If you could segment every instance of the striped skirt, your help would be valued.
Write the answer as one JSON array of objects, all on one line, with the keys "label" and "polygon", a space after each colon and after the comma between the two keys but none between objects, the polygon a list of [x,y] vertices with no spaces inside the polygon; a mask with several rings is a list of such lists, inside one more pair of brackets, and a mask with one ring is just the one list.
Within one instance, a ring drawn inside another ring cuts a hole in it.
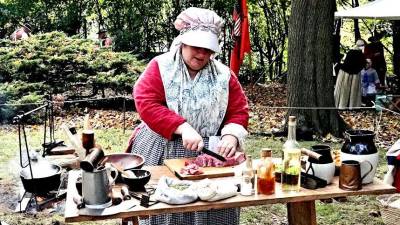
[{"label": "striped skirt", "polygon": [[[134,138],[132,146],[132,153],[141,154],[145,159],[145,165],[150,166],[163,165],[164,159],[175,158],[182,158],[197,157],[198,152],[184,149],[181,138],[173,141],[169,141],[153,131],[146,125],[142,123],[137,131],[136,135]],[[229,209],[212,210],[206,211],[185,213],[163,214],[164,215],[150,216],[148,219],[140,220],[140,225],[215,225],[213,224],[222,225],[234,225],[239,224],[240,212],[240,208],[231,208]],[[205,146],[208,147],[208,138],[204,138]]]}]

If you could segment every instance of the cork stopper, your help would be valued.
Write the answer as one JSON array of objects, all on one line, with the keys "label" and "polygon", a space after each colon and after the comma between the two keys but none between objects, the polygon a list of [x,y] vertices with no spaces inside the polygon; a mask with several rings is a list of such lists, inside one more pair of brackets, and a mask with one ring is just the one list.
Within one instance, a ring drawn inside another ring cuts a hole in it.
[{"label": "cork stopper", "polygon": [[262,148],[260,151],[260,156],[264,158],[265,157],[272,157],[272,150],[269,148]]},{"label": "cork stopper", "polygon": [[296,125],[296,117],[294,116],[289,116],[288,126],[289,125]]}]

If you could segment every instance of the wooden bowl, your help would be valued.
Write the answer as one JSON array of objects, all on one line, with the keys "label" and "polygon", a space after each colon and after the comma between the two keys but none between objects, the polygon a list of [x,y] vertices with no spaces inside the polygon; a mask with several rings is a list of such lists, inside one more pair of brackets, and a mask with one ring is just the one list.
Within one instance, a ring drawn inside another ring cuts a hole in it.
[{"label": "wooden bowl", "polygon": [[115,153],[113,154],[105,155],[105,161],[103,162],[107,163],[108,162],[113,164],[124,170],[137,169],[141,169],[145,161],[143,157],[141,155],[132,153]]}]

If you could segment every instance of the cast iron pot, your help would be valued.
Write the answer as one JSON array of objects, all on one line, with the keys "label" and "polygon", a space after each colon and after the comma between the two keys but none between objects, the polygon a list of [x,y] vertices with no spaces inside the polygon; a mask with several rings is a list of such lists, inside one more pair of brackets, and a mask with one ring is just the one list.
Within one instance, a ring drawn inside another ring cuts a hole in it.
[{"label": "cast iron pot", "polygon": [[53,190],[57,190],[59,188],[61,181],[61,173],[62,171],[60,166],[53,164],[49,164],[45,165],[32,163],[33,179],[31,175],[30,167],[23,168],[20,173],[20,177],[25,191],[35,194],[40,195],[44,195],[48,193]]}]

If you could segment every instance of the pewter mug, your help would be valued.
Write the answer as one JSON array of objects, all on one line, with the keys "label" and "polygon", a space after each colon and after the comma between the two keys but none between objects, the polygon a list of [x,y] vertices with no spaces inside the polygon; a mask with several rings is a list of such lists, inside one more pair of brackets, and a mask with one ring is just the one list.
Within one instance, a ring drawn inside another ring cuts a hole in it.
[{"label": "pewter mug", "polygon": [[[85,205],[89,205],[98,206],[106,204],[111,200],[109,196],[112,186],[116,179],[118,174],[118,172],[115,168],[111,167],[95,169],[93,172],[89,172],[82,170],[82,196],[84,200]],[[116,177],[112,177],[111,173],[112,174]],[[114,170],[114,173],[110,172]]]}]

